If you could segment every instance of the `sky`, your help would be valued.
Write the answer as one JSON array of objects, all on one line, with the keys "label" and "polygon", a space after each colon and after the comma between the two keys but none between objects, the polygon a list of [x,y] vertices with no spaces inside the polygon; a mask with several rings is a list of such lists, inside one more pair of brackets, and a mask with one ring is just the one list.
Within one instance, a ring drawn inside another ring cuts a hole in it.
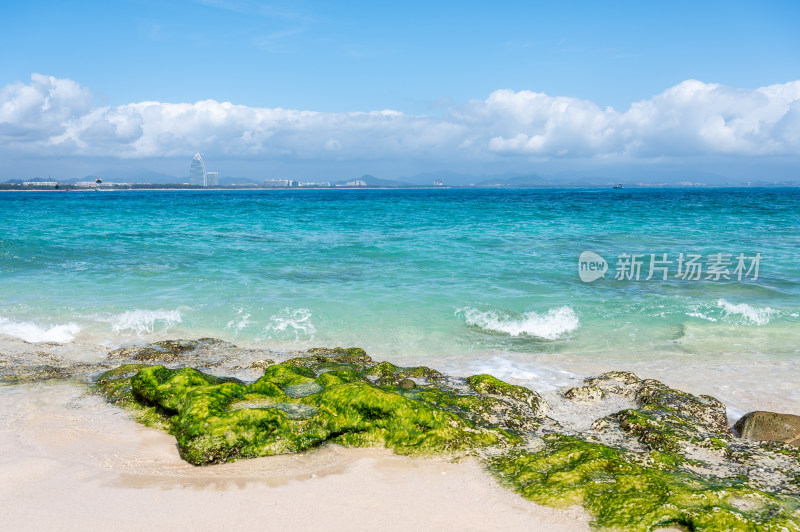
[{"label": "sky", "polygon": [[3,2],[0,71],[0,180],[55,173],[74,178],[104,168],[135,167],[184,176],[195,151],[223,175],[250,177],[338,178],[370,173],[387,179],[437,170],[482,175],[502,173],[614,173],[628,168],[643,172],[665,168],[800,179],[800,3],[795,1],[727,2],[530,1],[458,2],[258,2],[246,0],[114,0]]}]

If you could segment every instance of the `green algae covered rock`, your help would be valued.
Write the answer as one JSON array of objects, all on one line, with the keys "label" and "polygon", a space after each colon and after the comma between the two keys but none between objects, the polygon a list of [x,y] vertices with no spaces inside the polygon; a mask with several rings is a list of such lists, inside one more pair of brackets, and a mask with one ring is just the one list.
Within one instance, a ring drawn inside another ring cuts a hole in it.
[{"label": "green algae covered rock", "polygon": [[549,506],[566,507],[579,504],[585,507],[595,518],[592,524],[600,529],[634,530],[649,531],[660,527],[679,526],[690,530],[731,531],[739,530],[790,531],[800,530],[796,514],[790,501],[750,487],[742,478],[726,479],[709,477],[686,470],[672,470],[639,465],[620,449],[563,435],[545,436],[545,448],[537,452],[519,451],[491,459],[491,465],[503,480],[532,501]]},{"label": "green algae covered rock", "polygon": [[[453,390],[444,392],[451,400],[437,405],[413,395],[398,384],[412,375],[418,375],[421,382],[439,377],[440,373],[424,368],[404,368],[372,362],[363,352],[336,350],[321,352],[317,350],[310,355],[267,367],[263,376],[251,384],[212,376],[191,368],[169,369],[162,366],[127,365],[102,375],[98,381],[101,392],[113,402],[148,414],[139,418],[153,425],[165,424],[176,438],[181,456],[190,463],[201,465],[252,457],[298,452],[328,442],[349,446],[383,446],[403,454],[437,453],[458,456],[491,446],[507,447],[523,442],[518,436],[502,428],[475,423],[449,406],[459,397]],[[433,388],[430,384],[421,384],[420,388]]]},{"label": "green algae covered rock", "polygon": [[[787,446],[763,445],[736,439],[728,426],[725,405],[710,396],[696,396],[673,389],[658,381],[641,379],[628,372],[611,372],[585,381],[594,394],[603,397],[617,395],[633,400],[637,407],[625,409],[595,421],[590,431],[576,434],[551,434],[543,436],[544,447],[534,452],[515,452],[493,459],[492,466],[501,478],[531,500],[550,505],[581,504],[595,516],[596,528],[647,530],[668,526],[678,526],[693,530],[800,530],[800,459]],[[568,399],[581,401],[574,388],[564,394]]]},{"label": "green algae covered rock", "polygon": [[133,412],[135,420],[146,425],[163,430],[169,430],[168,416],[155,406],[146,404],[134,397],[131,380],[141,370],[150,366],[146,364],[125,364],[103,373],[96,379],[96,388],[110,403]]},{"label": "green algae covered rock", "polygon": [[484,374],[472,376],[466,379],[467,385],[479,394],[499,396],[504,398],[508,398],[523,402],[532,410],[534,417],[542,417],[546,415],[547,411],[547,405],[543,399],[535,392],[527,388],[520,386],[508,384],[490,375]]},{"label": "green algae covered rock", "polygon": [[596,404],[616,398],[629,407],[595,420],[590,430],[572,430],[549,416],[559,412],[534,391],[482,373],[465,379],[450,377],[428,367],[404,367],[372,360],[362,349],[316,349],[278,364],[263,364],[263,376],[252,382],[214,376],[192,368],[175,368],[137,363],[124,365],[98,376],[96,387],[110,402],[131,410],[140,422],[169,431],[176,437],[180,455],[191,464],[204,465],[252,457],[298,452],[328,443],[358,447],[386,447],[403,454],[477,455],[506,484],[537,503],[558,507],[581,505],[593,515],[593,527],[611,530],[653,530],[664,526],[693,530],[775,530],[800,531],[800,449],[780,442],[762,442],[736,438],[727,424],[725,406],[712,397],[687,394],[654,380],[643,380],[628,372],[611,372],[585,380],[585,385],[566,391],[562,400]]}]

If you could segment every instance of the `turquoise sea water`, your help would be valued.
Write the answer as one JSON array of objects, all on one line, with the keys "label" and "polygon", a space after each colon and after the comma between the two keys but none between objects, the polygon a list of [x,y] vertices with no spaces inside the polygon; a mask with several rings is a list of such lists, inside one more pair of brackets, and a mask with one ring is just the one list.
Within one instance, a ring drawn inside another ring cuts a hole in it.
[{"label": "turquoise sea water", "polygon": [[[505,190],[483,189],[49,192],[0,193],[0,337],[35,342],[87,343],[113,346],[164,338],[214,336],[241,344],[293,350],[314,345],[357,345],[386,358],[450,361],[512,360],[515,366],[496,371],[522,375],[543,361],[569,361],[570,368],[640,360],[666,364],[672,358],[747,366],[752,361],[795,361],[800,350],[800,189],[691,189],[585,189]],[[578,258],[583,251],[593,251],[609,262],[606,277],[587,284],[578,276]],[[700,280],[677,279],[679,254],[701,254],[704,269]],[[640,279],[614,279],[619,255],[643,254]],[[730,253],[729,280],[706,279],[709,255]],[[737,280],[734,271],[738,255],[761,256],[758,272]],[[647,281],[650,253],[671,261],[666,282],[658,272]]]}]

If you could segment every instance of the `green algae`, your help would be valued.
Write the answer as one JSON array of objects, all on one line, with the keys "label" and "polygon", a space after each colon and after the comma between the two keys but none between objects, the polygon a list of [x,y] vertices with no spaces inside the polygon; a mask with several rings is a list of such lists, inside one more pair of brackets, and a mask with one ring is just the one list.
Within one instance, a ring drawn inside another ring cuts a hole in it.
[{"label": "green algae", "polygon": [[521,433],[533,431],[541,426],[541,418],[537,417],[536,413],[527,407],[527,403],[513,402],[490,396],[464,395],[449,393],[436,388],[425,388],[409,392],[406,394],[431,405],[447,410],[467,419],[478,425],[490,428],[497,427],[517,433]]},{"label": "green algae", "polygon": [[131,411],[135,419],[144,425],[163,430],[169,430],[170,426],[168,421],[169,415],[155,406],[146,404],[134,397],[131,380],[140,370],[150,367],[148,364],[125,364],[101,374],[96,380],[95,389],[101,394],[112,404]]},{"label": "green algae", "polygon": [[545,439],[545,448],[537,452],[519,451],[490,459],[491,466],[501,479],[532,501],[553,507],[583,506],[594,515],[593,526],[600,529],[651,530],[661,527],[679,526],[694,530],[720,531],[749,530],[800,530],[797,520],[786,500],[750,487],[741,479],[710,478],[684,470],[647,467],[634,463],[624,451],[605,445],[562,435],[551,435]]},{"label": "green algae", "polygon": [[[328,360],[307,361],[303,364],[296,361],[280,364],[267,367],[263,376],[249,386],[236,380],[218,378],[191,368],[171,369],[159,365],[139,367],[134,376],[129,376],[134,366],[118,370],[113,375],[120,378],[111,379],[109,374],[97,381],[108,398],[120,396],[121,405],[158,413],[177,440],[181,456],[192,464],[201,465],[251,457],[297,452],[328,442],[349,446],[383,446],[403,454],[467,454],[484,447],[517,445],[522,441],[501,428],[478,425],[454,413],[427,402],[403,395],[401,388],[366,382],[366,373],[347,368],[330,371],[335,362]],[[364,354],[348,352],[335,354],[344,366],[352,366],[354,357],[365,363]],[[403,368],[382,366],[378,371],[388,374],[407,373]],[[326,371],[318,375],[304,365],[315,366],[325,365]]]},{"label": "green algae", "polygon": [[481,374],[472,376],[466,379],[467,385],[479,394],[492,395],[509,398],[526,403],[537,415],[544,415],[547,409],[546,404],[539,394],[527,388],[520,386],[508,384],[488,374]]},{"label": "green algae", "polygon": [[[584,433],[568,432],[546,415],[549,406],[536,392],[483,374],[456,380],[427,367],[404,367],[372,360],[362,349],[313,349],[306,355],[265,367],[263,376],[251,383],[213,376],[191,368],[174,369],[133,363],[106,372],[97,379],[97,390],[113,403],[131,410],[140,422],[169,431],[176,438],[181,457],[192,464],[202,465],[260,456],[299,452],[328,443],[354,447],[385,447],[401,454],[477,455],[506,484],[537,503],[560,507],[582,504],[594,517],[593,526],[599,529],[650,530],[666,526],[698,530],[800,530],[800,463],[797,448],[773,442],[745,442],[734,438],[725,421],[725,408],[719,401],[674,390],[657,381],[643,380],[628,372],[613,372],[586,381],[603,396],[621,394],[635,401],[636,406],[599,419]],[[748,471],[758,471],[766,463],[786,471],[777,481]]]},{"label": "green algae", "polygon": [[326,388],[313,381],[304,383],[285,386],[282,391],[291,397],[296,398],[306,397],[320,392]]}]

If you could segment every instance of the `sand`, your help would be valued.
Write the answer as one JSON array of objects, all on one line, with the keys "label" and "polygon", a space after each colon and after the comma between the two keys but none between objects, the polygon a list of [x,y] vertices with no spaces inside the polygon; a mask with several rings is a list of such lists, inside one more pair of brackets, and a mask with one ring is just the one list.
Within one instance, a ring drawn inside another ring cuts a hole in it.
[{"label": "sand", "polygon": [[578,508],[563,511],[538,506],[501,487],[474,459],[452,464],[443,460],[401,457],[382,449],[347,449],[331,445],[310,453],[246,460],[217,466],[195,467],[180,460],[173,437],[133,422],[126,413],[86,394],[82,386],[62,383],[1,387],[0,392],[0,519],[4,530],[64,530],[109,529],[114,531],[152,529],[203,530],[221,527],[255,527],[260,530],[284,529],[295,530],[499,530],[588,531],[588,517]]}]

